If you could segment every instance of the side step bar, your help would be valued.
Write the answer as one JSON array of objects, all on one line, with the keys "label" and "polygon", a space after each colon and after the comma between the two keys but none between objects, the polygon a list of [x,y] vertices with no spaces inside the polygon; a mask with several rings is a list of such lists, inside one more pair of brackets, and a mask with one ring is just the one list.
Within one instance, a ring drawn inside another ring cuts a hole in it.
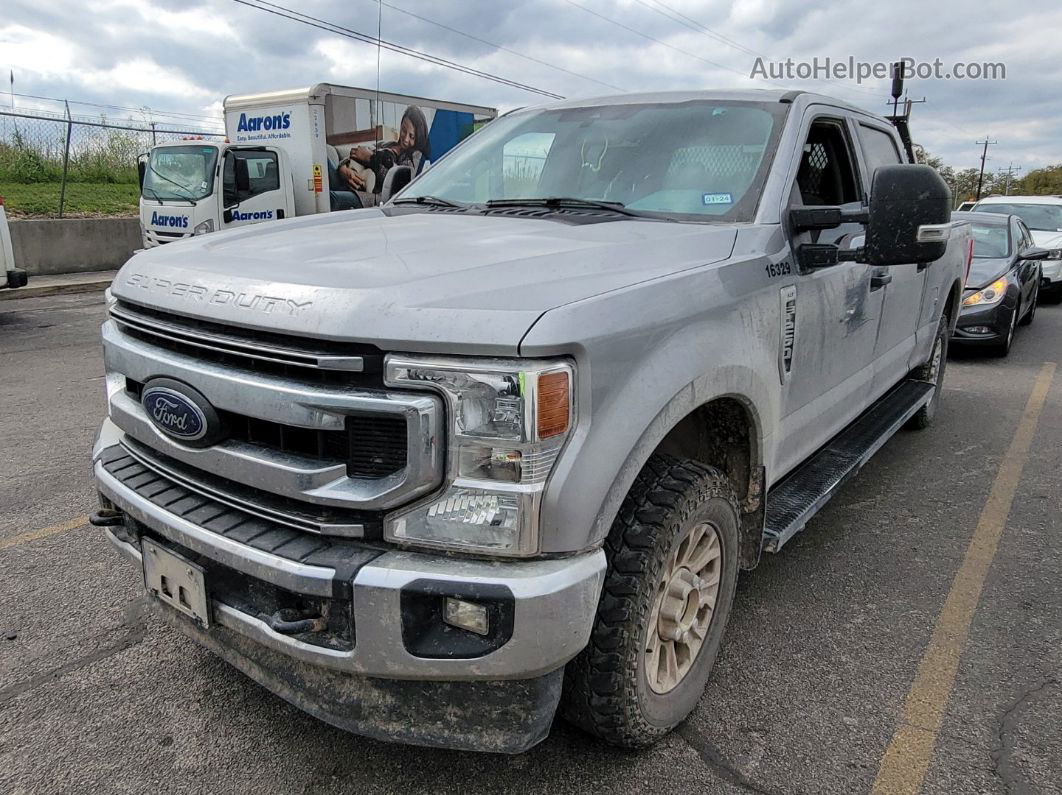
[{"label": "side step bar", "polygon": [[935,387],[927,382],[908,380],[900,384],[771,490],[767,497],[764,537],[766,551],[776,552],[801,529],[872,456],[924,405],[932,399]]}]

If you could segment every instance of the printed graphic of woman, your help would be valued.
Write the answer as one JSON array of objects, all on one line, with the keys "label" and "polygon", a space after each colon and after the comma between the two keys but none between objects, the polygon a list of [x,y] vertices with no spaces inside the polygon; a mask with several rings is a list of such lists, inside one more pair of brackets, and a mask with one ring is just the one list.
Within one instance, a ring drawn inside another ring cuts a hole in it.
[{"label": "printed graphic of woman", "polygon": [[340,163],[338,170],[340,176],[354,188],[360,190],[364,189],[365,180],[349,167],[350,160],[373,169],[377,176],[376,182],[377,190],[382,186],[387,171],[394,166],[409,166],[413,177],[418,175],[426,162],[430,159],[430,147],[427,121],[421,109],[415,106],[408,106],[402,117],[397,141],[385,144],[374,150],[364,146],[359,146],[352,150],[349,158]]}]

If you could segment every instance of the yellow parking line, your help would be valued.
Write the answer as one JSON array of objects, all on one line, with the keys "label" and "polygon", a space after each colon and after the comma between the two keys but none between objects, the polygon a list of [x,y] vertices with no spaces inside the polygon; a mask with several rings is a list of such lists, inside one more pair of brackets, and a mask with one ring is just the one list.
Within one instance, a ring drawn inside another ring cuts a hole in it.
[{"label": "yellow parking line", "polygon": [[0,551],[21,545],[25,543],[72,530],[88,523],[88,515],[83,515],[64,523],[31,531],[0,540]]},{"label": "yellow parking line", "polygon": [[1039,417],[1052,382],[1056,363],[1045,363],[1040,370],[1013,438],[1002,461],[959,570],[956,574],[905,702],[902,718],[882,759],[871,791],[876,795],[913,794],[919,792],[931,758],[962,653],[988,570],[994,558],[1029,451]]}]

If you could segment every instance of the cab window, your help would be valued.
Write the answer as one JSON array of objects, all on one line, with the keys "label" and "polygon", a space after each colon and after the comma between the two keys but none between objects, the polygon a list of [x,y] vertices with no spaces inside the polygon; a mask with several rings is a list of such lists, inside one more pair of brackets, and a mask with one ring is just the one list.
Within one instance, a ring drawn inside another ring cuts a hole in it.
[{"label": "cab window", "polygon": [[[242,151],[236,150],[227,152],[224,163],[223,187],[224,191],[224,205],[229,207],[263,193],[280,189],[278,160],[276,152],[260,151]],[[248,180],[246,186],[238,186],[237,181],[237,160],[246,164]]]},{"label": "cab window", "polygon": [[876,169],[881,166],[902,164],[902,160],[893,138],[890,134],[883,130],[866,125],[859,124],[859,134],[867,167],[867,173],[871,177]]},{"label": "cab window", "polygon": [[810,128],[801,156],[801,162],[796,181],[796,188],[799,195],[793,197],[800,203],[811,206],[836,206],[860,201],[857,178],[853,166],[848,136],[842,121],[829,119],[815,121]]}]

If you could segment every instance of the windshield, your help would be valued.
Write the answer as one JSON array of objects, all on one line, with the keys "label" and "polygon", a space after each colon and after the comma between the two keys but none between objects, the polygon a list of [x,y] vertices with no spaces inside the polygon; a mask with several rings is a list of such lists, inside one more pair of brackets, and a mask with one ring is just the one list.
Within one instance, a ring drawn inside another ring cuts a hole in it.
[{"label": "windshield", "polygon": [[1007,225],[988,225],[973,223],[971,229],[974,242],[973,257],[978,258],[1001,258],[1009,255],[1009,237]]},{"label": "windshield", "polygon": [[1062,232],[1062,204],[1056,205],[1046,204],[989,203],[978,205],[974,208],[976,212],[986,212],[1010,215],[1016,215],[1022,219],[1031,230]]},{"label": "windshield", "polygon": [[751,221],[789,104],[725,101],[693,101],[680,103],[598,106],[522,111],[495,120],[467,140],[399,195],[407,201],[420,196],[462,204],[483,205],[491,201],[562,198],[617,203],[639,214],[683,220]]},{"label": "windshield", "polygon": [[195,201],[210,195],[213,189],[215,168],[218,151],[216,147],[199,145],[160,147],[153,150],[150,155],[144,177],[142,196],[150,200],[174,200]]}]

